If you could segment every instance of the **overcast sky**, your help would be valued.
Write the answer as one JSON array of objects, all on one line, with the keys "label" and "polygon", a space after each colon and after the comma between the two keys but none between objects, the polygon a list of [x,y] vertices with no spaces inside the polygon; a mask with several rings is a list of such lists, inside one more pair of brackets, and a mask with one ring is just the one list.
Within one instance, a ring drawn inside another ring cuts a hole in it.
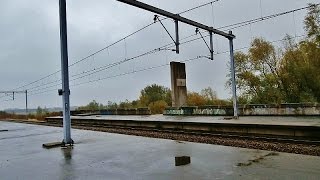
[{"label": "overcast sky", "polygon": [[[11,90],[39,79],[60,69],[59,24],[58,0],[0,0],[0,91]],[[69,65],[114,42],[136,30],[152,22],[154,14],[113,0],[67,0],[68,41],[69,51]],[[133,100],[138,98],[140,90],[146,86],[154,83],[170,87],[170,71],[169,66],[165,66],[150,70],[107,79],[93,83],[74,86],[71,86],[71,106],[85,105],[93,99],[105,104],[109,101],[116,101]],[[317,3],[319,0],[261,0],[261,6],[259,0],[221,0],[215,3],[181,15],[210,26],[219,27],[246,20],[303,7],[310,3]],[[132,57],[172,42],[170,38],[160,24],[156,23],[143,31],[88,59],[71,67],[70,72],[71,79],[81,77],[81,73],[112,63]],[[207,59],[200,59],[187,62],[187,87],[189,91],[199,91],[204,88],[209,87],[213,88],[220,98],[231,98],[230,91],[225,88],[226,76],[229,71],[227,67],[229,60],[229,53],[221,53],[228,50],[228,41],[222,37],[214,36],[214,43],[216,55],[214,61]],[[202,40],[182,45],[179,56],[170,51],[163,51],[148,55],[109,69],[70,82],[71,85],[113,76],[146,68],[165,64],[171,61],[182,61],[202,55],[208,55],[209,51]],[[298,12],[237,29],[233,30],[236,36],[235,43],[235,49],[248,46],[253,37],[262,37],[270,41],[279,40],[287,34],[294,36],[299,36],[304,34],[302,21],[307,12],[303,10]],[[57,89],[62,87],[53,82],[61,78],[61,73],[56,74],[19,90],[29,89],[30,94],[42,92],[47,90],[51,91],[29,97],[29,107],[59,107],[62,103],[61,97],[57,96]],[[144,0],[143,2],[177,13],[210,1],[206,0]],[[24,107],[24,95],[16,95],[16,100],[11,102],[9,96],[4,97],[0,94],[0,109]],[[187,25],[180,25],[180,38],[186,37],[194,33],[195,28]],[[162,21],[174,36],[174,23],[170,20]],[[279,41],[275,46],[280,46]]]}]

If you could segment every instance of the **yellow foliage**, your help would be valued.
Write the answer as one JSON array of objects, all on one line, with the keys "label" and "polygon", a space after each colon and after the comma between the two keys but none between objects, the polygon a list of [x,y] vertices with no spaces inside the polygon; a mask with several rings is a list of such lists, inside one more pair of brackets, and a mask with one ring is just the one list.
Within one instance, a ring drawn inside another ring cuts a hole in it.
[{"label": "yellow foliage", "polygon": [[198,93],[194,92],[190,92],[188,93],[187,102],[188,106],[201,106],[206,105],[207,100],[202,96]]},{"label": "yellow foliage", "polygon": [[149,107],[152,114],[163,114],[163,113],[165,109],[168,105],[167,104],[164,100],[159,100],[161,101],[157,101],[149,104]]}]

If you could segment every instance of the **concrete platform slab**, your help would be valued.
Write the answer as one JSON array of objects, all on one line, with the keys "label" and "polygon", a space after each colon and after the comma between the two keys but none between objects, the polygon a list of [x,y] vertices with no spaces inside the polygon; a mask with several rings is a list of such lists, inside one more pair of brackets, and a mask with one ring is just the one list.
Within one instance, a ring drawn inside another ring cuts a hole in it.
[{"label": "concrete platform slab", "polygon": [[[42,144],[48,142],[58,141],[62,139],[62,128],[5,122],[0,121],[0,128],[9,130],[0,134],[0,179],[97,179],[319,179],[320,175],[320,157],[281,153],[273,153],[265,151],[212,145],[139,137],[80,130],[72,130],[72,135],[75,142],[74,148],[64,148],[46,149],[42,148]],[[175,158],[181,156],[191,156],[191,164],[183,166],[175,166]]]}]

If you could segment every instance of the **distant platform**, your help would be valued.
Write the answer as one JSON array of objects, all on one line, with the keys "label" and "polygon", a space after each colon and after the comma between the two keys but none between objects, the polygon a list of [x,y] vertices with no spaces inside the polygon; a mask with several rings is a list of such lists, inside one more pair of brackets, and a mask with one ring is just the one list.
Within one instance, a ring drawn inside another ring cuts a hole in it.
[{"label": "distant platform", "polygon": [[[72,116],[72,122],[75,126],[77,124],[89,126],[116,126],[133,128],[164,129],[173,130],[196,131],[216,133],[240,134],[262,136],[284,136],[288,137],[320,140],[320,117],[300,116],[295,117],[283,116],[244,116],[237,119],[226,119],[225,117],[211,116],[167,116],[161,115],[139,116],[108,115],[96,115],[94,116]],[[62,117],[51,117],[46,119],[48,123],[62,124]]]},{"label": "distant platform", "polygon": [[[1,179],[106,179],[318,179],[320,176],[320,157],[282,153],[273,153],[268,151],[254,150],[239,148],[166,140],[114,134],[99,132],[80,130],[72,130],[72,134],[75,144],[73,148],[65,148],[45,149],[41,147],[43,143],[56,141],[62,139],[62,128],[23,124],[0,121],[0,126],[8,131],[0,133],[0,169]],[[191,163],[184,166],[175,166],[175,157],[188,156],[191,158]]]},{"label": "distant platform", "polygon": [[[238,114],[242,116],[320,116],[320,105],[316,103],[286,103],[278,105],[274,104],[260,104],[238,105]],[[164,114],[169,115],[179,115],[192,116],[196,115],[209,116],[233,116],[234,112],[232,106],[189,106],[185,107],[179,107],[181,108],[170,107],[166,108]]]},{"label": "distant platform", "polygon": [[[144,115],[140,116],[134,115],[94,115],[92,116],[72,116],[72,119],[84,119],[107,120],[122,120],[145,121],[162,121],[179,122],[212,123],[218,123],[241,124],[252,124],[275,125],[285,125],[306,126],[320,126],[320,116],[262,116],[240,116],[239,119],[230,119],[226,120],[224,116],[177,116],[155,115]],[[59,116],[54,118],[60,118]]]}]

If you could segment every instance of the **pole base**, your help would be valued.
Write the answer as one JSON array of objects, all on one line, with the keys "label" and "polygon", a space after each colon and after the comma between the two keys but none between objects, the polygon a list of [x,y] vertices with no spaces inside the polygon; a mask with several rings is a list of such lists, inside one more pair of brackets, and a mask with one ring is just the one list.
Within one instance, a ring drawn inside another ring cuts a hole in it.
[{"label": "pole base", "polygon": [[62,144],[61,147],[73,146],[74,144],[74,140],[73,142],[72,138],[70,143],[65,143],[64,140],[60,143]]},{"label": "pole base", "polygon": [[42,145],[43,148],[48,149],[60,147],[65,143],[62,142],[54,142],[50,143],[46,143]]}]

